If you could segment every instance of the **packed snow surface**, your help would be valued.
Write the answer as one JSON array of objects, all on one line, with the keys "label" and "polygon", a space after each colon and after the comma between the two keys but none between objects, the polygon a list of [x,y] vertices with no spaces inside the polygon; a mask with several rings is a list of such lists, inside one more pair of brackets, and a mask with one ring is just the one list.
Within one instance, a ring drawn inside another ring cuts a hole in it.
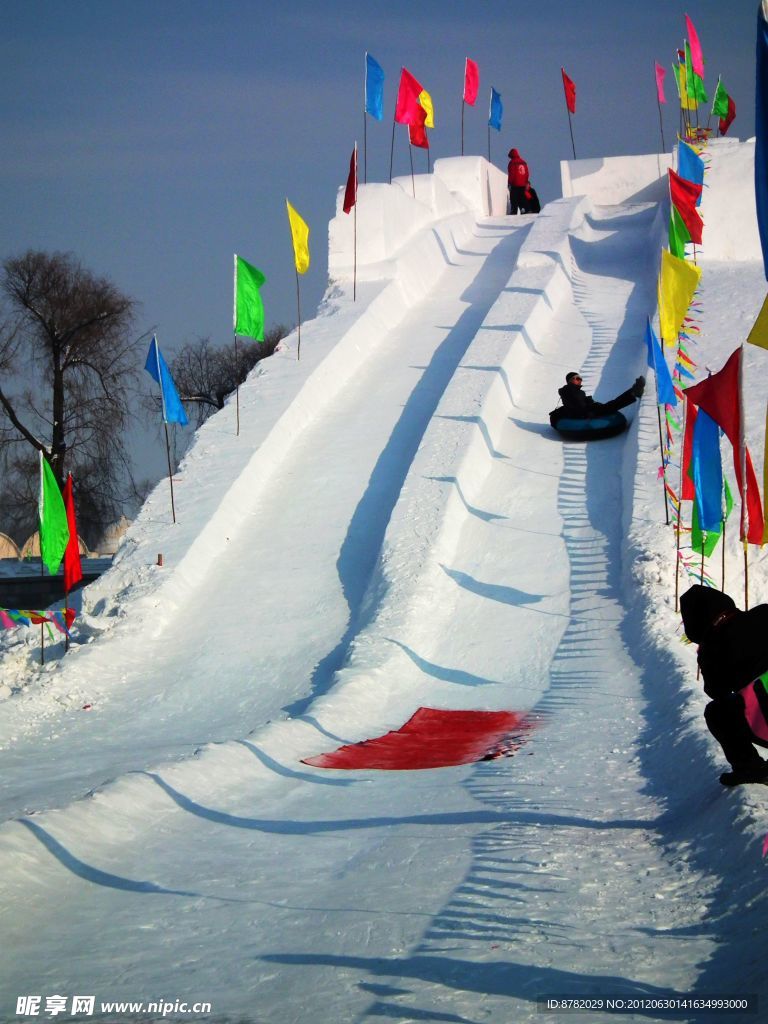
[{"label": "packed snow surface", "polygon": [[[668,1019],[659,1002],[677,994],[768,998],[763,975],[765,790],[724,792],[716,780],[723,758],[704,727],[694,651],[683,644],[675,602],[675,535],[665,520],[653,379],[623,436],[585,446],[558,441],[546,420],[566,371],[582,370],[587,392],[609,399],[645,371],[644,324],[655,311],[655,282],[667,211],[659,202],[596,202],[578,194],[549,205],[536,217],[499,214],[504,178],[479,157],[437,162],[434,174],[360,189],[356,295],[353,302],[353,220],[339,211],[329,230],[333,281],[316,319],[302,325],[301,359],[295,332],[240,391],[240,433],[233,402],[200,429],[176,476],[177,525],[171,523],[167,480],[158,484],[105,576],[86,589],[76,643],[65,657],[57,646],[41,669],[38,631],[4,634],[0,745],[3,821],[0,831],[0,1020],[17,1020],[18,998],[39,997],[40,1019],[53,998],[95,997],[91,1019],[254,1022],[441,1021],[467,1023],[572,1019],[539,1002],[560,995],[645,1001],[623,1019]],[[515,755],[472,765],[423,771],[323,771],[300,760],[399,728],[420,707],[524,712],[535,724]],[[762,266],[752,253],[735,263],[727,250],[734,236],[752,237],[754,208],[734,200],[731,217],[705,229],[698,339],[691,349],[699,377],[718,368],[748,333],[766,292]],[[747,437],[756,465],[761,463],[766,352],[749,347],[746,356]],[[749,193],[749,151],[713,146],[711,180]],[[742,603],[742,552],[733,527],[727,539],[726,588]],[[762,555],[751,551],[750,603],[768,598]],[[634,185],[620,167],[621,188],[634,197],[647,186],[647,158]],[[719,1016],[690,1008],[674,1019],[715,1021]],[[615,166],[597,191],[615,187]],[[719,553],[707,570],[720,581]],[[598,1007],[581,1019],[609,1019]]]}]

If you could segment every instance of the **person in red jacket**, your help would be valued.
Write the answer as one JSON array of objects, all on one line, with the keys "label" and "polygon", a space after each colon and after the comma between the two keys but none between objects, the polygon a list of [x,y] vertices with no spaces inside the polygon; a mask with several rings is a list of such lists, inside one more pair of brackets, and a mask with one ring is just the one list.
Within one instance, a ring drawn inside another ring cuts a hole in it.
[{"label": "person in red jacket", "polygon": [[510,202],[510,214],[527,213],[527,198],[526,194],[529,184],[529,169],[527,163],[520,155],[517,149],[513,148],[509,151],[508,178],[508,183]]}]

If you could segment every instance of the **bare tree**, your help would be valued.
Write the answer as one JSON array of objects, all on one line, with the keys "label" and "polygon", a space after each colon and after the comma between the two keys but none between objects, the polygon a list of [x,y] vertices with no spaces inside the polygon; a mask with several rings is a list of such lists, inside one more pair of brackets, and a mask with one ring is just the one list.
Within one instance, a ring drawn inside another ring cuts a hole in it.
[{"label": "bare tree", "polygon": [[248,374],[260,360],[272,354],[281,340],[290,331],[285,325],[277,324],[266,331],[263,342],[244,343],[239,341],[236,352],[234,342],[219,348],[213,348],[209,338],[205,337],[184,345],[172,361],[171,372],[182,400],[187,406],[194,405],[196,421],[195,425],[200,426],[210,414],[224,407],[225,400],[246,378]]},{"label": "bare tree", "polygon": [[0,280],[3,309],[0,318],[0,457],[2,461],[4,517],[21,530],[34,523],[34,498],[37,488],[37,452],[44,452],[61,487],[68,471],[72,472],[77,486],[78,516],[83,526],[98,530],[118,516],[124,500],[120,490],[130,469],[123,438],[130,415],[129,399],[138,364],[137,349],[143,339],[131,337],[135,303],[105,278],[97,277],[83,267],[72,254],[31,251],[3,262]]}]

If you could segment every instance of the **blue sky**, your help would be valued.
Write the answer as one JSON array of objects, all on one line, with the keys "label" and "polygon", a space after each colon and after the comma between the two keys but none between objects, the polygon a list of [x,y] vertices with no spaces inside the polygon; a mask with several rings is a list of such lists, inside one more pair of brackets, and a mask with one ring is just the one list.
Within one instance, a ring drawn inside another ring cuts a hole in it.
[{"label": "blue sky", "polygon": [[[711,93],[719,72],[739,111],[731,133],[745,139],[754,133],[754,46],[757,3],[598,0],[507,0],[391,2],[199,0],[57,0],[4,0],[0,64],[3,158],[0,164],[0,257],[35,248],[70,251],[142,303],[136,330],[155,329],[166,351],[199,335],[224,343],[231,338],[233,251],[264,270],[267,322],[295,321],[295,283],[284,201],[286,195],[310,225],[313,264],[302,282],[302,308],[308,317],[325,291],[327,228],[356,138],[362,146],[363,53],[370,51],[385,69],[385,122],[368,124],[368,180],[388,180],[392,112],[401,64],[407,66],[432,94],[436,115],[431,158],[456,155],[460,148],[461,91],[465,56],[478,61],[481,99],[465,113],[465,152],[487,153],[488,98],[492,84],[503,96],[504,126],[492,139],[493,161],[505,167],[507,150],[514,145],[529,159],[533,180],[544,202],[560,196],[559,161],[572,153],[559,71],[562,64],[577,84],[578,106],[574,127],[578,157],[654,152],[660,144],[652,61],[669,66],[685,32],[684,13],[692,17],[703,45]],[[664,114],[667,148],[671,147],[677,119],[670,73]],[[407,173],[409,166],[403,128],[398,127],[394,173]],[[425,168],[424,155],[415,153],[417,171]]]}]

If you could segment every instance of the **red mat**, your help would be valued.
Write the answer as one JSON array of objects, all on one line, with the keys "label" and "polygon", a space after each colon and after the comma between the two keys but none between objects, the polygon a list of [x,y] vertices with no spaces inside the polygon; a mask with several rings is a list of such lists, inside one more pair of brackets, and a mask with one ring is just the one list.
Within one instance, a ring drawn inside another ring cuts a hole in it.
[{"label": "red mat", "polygon": [[401,728],[379,737],[343,746],[334,751],[303,759],[303,763],[321,768],[397,770],[425,769],[459,765],[511,754],[522,744],[522,734],[533,726],[522,713],[507,711],[454,711],[420,707]]}]

